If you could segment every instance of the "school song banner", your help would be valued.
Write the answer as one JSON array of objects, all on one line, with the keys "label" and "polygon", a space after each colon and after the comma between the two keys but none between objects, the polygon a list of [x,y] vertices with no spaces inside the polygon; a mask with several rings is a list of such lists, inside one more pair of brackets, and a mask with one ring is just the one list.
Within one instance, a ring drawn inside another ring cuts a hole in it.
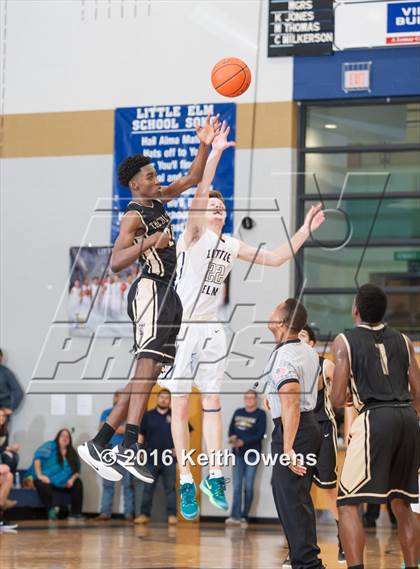
[{"label": "school song banner", "polygon": [[[149,156],[156,169],[161,186],[166,186],[187,173],[197,153],[199,144],[194,126],[197,122],[203,124],[209,112],[213,115],[220,114],[220,120],[226,120],[231,128],[229,140],[235,140],[236,112],[236,105],[232,103],[224,104],[203,104],[171,105],[119,108],[115,112],[113,187],[113,206],[111,239],[113,243],[118,235],[120,219],[131,198],[131,191],[118,183],[118,166],[127,156],[140,153]],[[234,163],[235,150],[231,147],[223,153],[213,183],[213,188],[219,190],[226,199],[227,217],[224,233],[232,233],[233,229]],[[192,188],[167,204],[167,210],[172,219],[176,239],[184,229],[189,207],[196,188]]]}]

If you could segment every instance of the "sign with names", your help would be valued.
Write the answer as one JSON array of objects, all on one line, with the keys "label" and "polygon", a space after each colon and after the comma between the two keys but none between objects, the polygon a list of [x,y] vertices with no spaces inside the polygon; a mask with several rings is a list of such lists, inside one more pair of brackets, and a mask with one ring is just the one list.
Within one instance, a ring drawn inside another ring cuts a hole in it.
[{"label": "sign with names", "polygon": [[268,46],[268,57],[327,54],[332,52],[334,37],[333,6],[333,0],[269,0]]}]

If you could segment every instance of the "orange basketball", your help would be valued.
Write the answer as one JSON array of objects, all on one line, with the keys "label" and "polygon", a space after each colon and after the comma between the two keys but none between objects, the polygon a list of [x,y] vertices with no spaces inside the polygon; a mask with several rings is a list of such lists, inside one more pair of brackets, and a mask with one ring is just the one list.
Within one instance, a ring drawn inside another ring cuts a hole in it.
[{"label": "orange basketball", "polygon": [[248,88],[251,82],[251,73],[249,68],[245,62],[238,58],[227,58],[219,61],[212,69],[211,77],[212,85],[218,93],[226,97],[236,97],[244,93]]}]

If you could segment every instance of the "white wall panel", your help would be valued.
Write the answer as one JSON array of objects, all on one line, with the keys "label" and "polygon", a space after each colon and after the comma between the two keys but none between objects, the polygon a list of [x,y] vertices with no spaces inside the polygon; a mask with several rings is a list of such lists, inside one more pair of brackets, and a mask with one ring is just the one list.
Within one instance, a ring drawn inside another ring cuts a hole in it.
[{"label": "white wall panel", "polygon": [[[82,244],[103,245],[109,243],[109,218],[103,217],[91,219],[98,199],[110,197],[112,156],[78,157],[3,160],[0,180],[2,189],[1,290],[1,319],[0,342],[8,357],[8,363],[24,386],[28,385],[44,342],[66,289],[69,267],[69,247]],[[251,182],[251,214],[258,224],[250,231],[241,230],[238,237],[256,246],[265,241],[268,247],[274,247],[285,240],[281,217],[289,229],[292,223],[291,206],[293,151],[286,149],[263,150],[237,152],[235,185],[238,210],[235,214],[235,224],[239,224],[247,209],[249,186]],[[95,395],[92,416],[77,416],[75,395],[68,395],[66,417],[50,416],[50,395],[29,393],[13,420],[13,439],[22,445],[22,465],[27,466],[36,447],[43,441],[53,437],[61,426],[75,427],[75,442],[92,435],[96,428],[100,412],[112,400],[110,395]],[[251,316],[246,309],[240,309],[228,328],[238,333],[255,319],[262,321],[267,319],[273,306],[289,295],[291,264],[275,269],[252,269],[248,279],[243,281],[248,265],[238,261],[232,275],[230,312],[235,304],[253,305]],[[224,383],[223,419],[225,432],[233,410],[241,404],[242,396],[231,394],[240,392],[254,383],[255,377],[264,366],[270,346],[256,344],[251,351],[255,352],[255,362],[246,373],[242,361],[229,363],[229,368],[235,378]],[[85,506],[87,511],[97,511],[100,485],[88,469],[84,467],[83,476],[87,487]],[[265,500],[271,491],[268,482],[271,469],[261,469],[259,474],[262,493],[253,510],[258,515],[269,516]],[[65,368],[63,379],[71,386],[79,382],[83,363]],[[239,336],[236,346],[239,351],[250,350],[248,334]],[[264,322],[257,331],[265,341],[271,341]],[[258,211],[276,199],[280,206],[268,212]],[[204,515],[217,515],[208,505],[203,505]],[[109,345],[105,340],[102,347],[106,354]],[[251,159],[253,160],[252,176],[250,181]],[[58,390],[55,383],[50,391]],[[47,357],[54,358],[53,350]]]},{"label": "white wall panel", "polygon": [[[232,56],[244,59],[250,66],[254,80],[246,94],[238,98],[242,102],[252,102],[257,95],[258,100],[290,100],[292,96],[292,58],[268,60],[266,56],[266,35],[267,3],[256,0],[182,1],[120,2],[65,0],[21,0],[7,3],[6,26],[5,113],[24,113],[103,109],[128,106],[173,103],[214,102],[225,100],[214,91],[210,82],[210,70],[219,59]],[[257,29],[261,20],[260,35]]]},{"label": "white wall panel", "polygon": [[[254,79],[250,89],[237,102],[292,100],[292,58],[266,59],[267,2],[258,0],[178,1],[134,1],[22,0],[1,2],[0,26],[2,37],[6,31],[5,58],[0,58],[0,75],[5,78],[3,108],[5,113],[30,113],[106,109],[122,106],[174,103],[226,101],[212,90],[209,75],[214,63],[224,57],[240,57],[249,63]],[[11,159],[1,162],[1,300],[0,345],[5,349],[9,364],[24,386],[28,385],[44,342],[57,311],[66,288],[69,268],[69,247],[82,244],[103,245],[109,243],[109,218],[95,219],[89,227],[97,199],[111,197],[112,156],[83,156],[79,157]],[[289,149],[254,150],[236,152],[235,189],[238,211],[234,214],[237,226],[247,211],[250,186],[252,199],[251,214],[258,224],[249,232],[242,230],[238,236],[255,245],[276,246],[285,239],[280,217],[289,229],[292,221],[293,151]],[[77,416],[75,395],[68,395],[66,417],[51,416],[49,394],[29,394],[13,420],[13,439],[21,445],[22,466],[28,465],[34,450],[43,441],[53,437],[61,426],[74,427],[76,443],[95,432],[100,412],[110,403],[111,395],[94,395],[93,416]],[[233,332],[241,331],[252,319],[265,320],[274,305],[290,294],[291,266],[261,270],[254,267],[245,282],[246,266],[239,261],[232,275],[231,304],[227,312],[237,303],[255,305],[253,315],[241,311],[229,326]],[[255,363],[247,375],[242,373],[241,362],[231,363],[238,378],[226,384],[223,419],[226,429],[234,408],[241,404],[241,396],[231,394],[248,386],[265,361],[265,349],[257,345]],[[83,476],[86,486],[85,511],[97,511],[101,483],[84,467]],[[251,513],[264,516],[270,515],[264,502],[270,496],[269,469],[261,469],[259,475],[262,492]],[[67,367],[63,372],[63,380],[70,384],[80,381],[81,364]],[[279,206],[268,212],[258,211],[276,198]],[[248,338],[238,337],[238,347],[247,346]],[[203,504],[204,515],[218,514]]]}]

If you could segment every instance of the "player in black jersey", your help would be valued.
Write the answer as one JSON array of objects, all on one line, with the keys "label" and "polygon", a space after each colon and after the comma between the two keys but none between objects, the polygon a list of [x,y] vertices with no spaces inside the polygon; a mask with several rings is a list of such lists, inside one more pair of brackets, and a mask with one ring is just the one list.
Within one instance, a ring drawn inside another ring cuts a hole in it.
[{"label": "player in black jersey", "polygon": [[399,537],[406,569],[416,569],[420,551],[420,527],[409,505],[419,499],[418,473],[420,462],[420,434],[418,413],[420,413],[420,371],[416,360],[412,343],[406,336],[383,323],[387,303],[386,294],[378,287],[367,284],[360,288],[353,304],[352,314],[356,327],[337,336],[333,344],[335,367],[331,398],[333,405],[339,407],[345,404],[349,390],[359,415],[352,425],[349,443],[339,484],[338,500],[341,536],[349,569],[363,569],[364,533],[357,506],[361,502],[384,503],[389,501],[397,520]]},{"label": "player in black jersey", "polygon": [[[209,147],[221,127],[217,116],[213,122],[209,114],[203,127],[195,127],[200,141],[198,152],[188,174],[166,187],[161,187],[150,158],[143,155],[130,156],[120,164],[118,175],[120,184],[129,187],[132,193],[132,200],[121,220],[119,236],[115,242],[111,258],[111,269],[116,273],[128,267],[138,259],[142,265],[140,276],[132,285],[128,297],[128,312],[134,326],[134,349],[137,359],[135,374],[122,393],[107,420],[93,439],[78,447],[79,455],[104,478],[113,481],[120,480],[125,469],[139,479],[149,483],[154,482],[149,470],[137,461],[139,426],[147,405],[150,392],[164,364],[173,363],[175,355],[175,342],[182,319],[182,304],[173,286],[176,275],[176,248],[169,217],[164,208],[164,203],[176,197],[201,181],[205,168]],[[126,419],[124,442],[110,451],[106,448],[115,431]]]},{"label": "player in black jersey", "polygon": [[[334,411],[331,403],[330,396],[334,370],[334,363],[320,355],[319,357],[320,369],[321,371],[318,380],[318,394],[316,406],[314,412],[322,434],[321,445],[317,459],[317,463],[314,469],[313,481],[319,488],[324,490],[327,495],[329,504],[329,508],[337,524],[338,530],[338,512],[336,503],[337,497],[337,428]],[[314,331],[309,325],[305,325],[299,334],[299,338],[314,348],[316,342],[316,337]],[[339,536],[338,537],[338,559],[339,563],[345,563],[345,557]]]}]

